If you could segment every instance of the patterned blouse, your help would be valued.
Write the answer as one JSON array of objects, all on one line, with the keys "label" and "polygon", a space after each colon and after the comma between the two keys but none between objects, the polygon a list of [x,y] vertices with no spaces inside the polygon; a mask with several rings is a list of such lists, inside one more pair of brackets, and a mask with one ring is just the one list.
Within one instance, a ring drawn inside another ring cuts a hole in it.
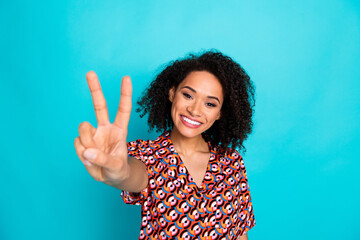
[{"label": "patterned blouse", "polygon": [[201,187],[196,185],[178,154],[175,150],[171,141],[169,132],[165,132],[155,140],[139,140],[128,143],[128,155],[140,160],[147,166],[149,182],[148,187],[138,194],[124,191],[120,194],[126,204],[142,205],[142,219],[139,239],[202,239],[206,240],[213,239],[237,239],[255,225],[252,205],[244,163],[242,158],[236,150],[230,150],[219,153],[218,149],[209,143],[209,148],[211,150],[209,163]]}]

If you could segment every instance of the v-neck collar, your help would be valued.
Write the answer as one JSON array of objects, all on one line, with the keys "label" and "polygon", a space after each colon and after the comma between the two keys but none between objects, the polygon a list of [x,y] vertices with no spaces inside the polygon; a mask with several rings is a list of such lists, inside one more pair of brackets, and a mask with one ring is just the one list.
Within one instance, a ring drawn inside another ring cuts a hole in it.
[{"label": "v-neck collar", "polygon": [[[217,181],[216,174],[220,172],[218,171],[222,168],[218,165],[217,160],[218,158],[217,153],[217,149],[209,142],[211,141],[207,141],[208,147],[209,147],[210,155],[207,166],[205,174],[203,178],[202,183],[200,187],[192,180],[187,179],[188,183],[188,186],[199,192],[200,191],[206,191],[213,187]],[[166,131],[164,134],[168,141],[168,146],[171,152],[172,157],[176,158],[180,161],[178,161],[179,166],[183,167],[185,169],[186,173],[187,176],[191,176],[190,172],[189,172],[177,151],[176,151],[170,136],[170,132]],[[166,163],[171,164],[169,161]],[[191,179],[193,179],[192,176]]]}]

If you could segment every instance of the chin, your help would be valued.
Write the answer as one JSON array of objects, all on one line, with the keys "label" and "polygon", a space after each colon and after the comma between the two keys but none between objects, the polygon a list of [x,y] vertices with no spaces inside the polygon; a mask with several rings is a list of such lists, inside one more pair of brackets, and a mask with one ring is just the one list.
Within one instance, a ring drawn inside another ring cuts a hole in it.
[{"label": "chin", "polygon": [[200,136],[201,136],[202,132],[180,132],[180,133],[183,137],[190,138],[194,138]]},{"label": "chin", "polygon": [[202,133],[208,129],[206,129],[202,127],[196,128],[191,128],[184,126],[179,127],[181,128],[176,128],[179,134],[184,137],[187,138],[195,138],[201,136],[202,138]]}]

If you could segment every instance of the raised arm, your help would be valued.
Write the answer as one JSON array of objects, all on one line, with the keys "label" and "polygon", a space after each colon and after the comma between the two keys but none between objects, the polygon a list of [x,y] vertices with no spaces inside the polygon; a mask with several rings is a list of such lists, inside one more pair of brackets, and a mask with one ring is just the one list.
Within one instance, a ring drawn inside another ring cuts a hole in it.
[{"label": "raised arm", "polygon": [[131,98],[132,94],[132,86],[130,77],[127,76],[123,77],[121,85],[121,93],[119,106],[114,123],[110,123],[108,113],[106,102],[97,76],[92,70],[86,74],[87,81],[91,94],[97,120],[97,129],[87,122],[82,122],[79,127],[79,137],[75,138],[74,145],[78,156],[85,166],[90,175],[96,180],[120,189],[133,192],[139,192],[146,188],[148,181],[147,172],[144,164],[140,161],[134,158],[128,157],[127,146],[127,141],[128,125],[130,117],[132,104]]}]

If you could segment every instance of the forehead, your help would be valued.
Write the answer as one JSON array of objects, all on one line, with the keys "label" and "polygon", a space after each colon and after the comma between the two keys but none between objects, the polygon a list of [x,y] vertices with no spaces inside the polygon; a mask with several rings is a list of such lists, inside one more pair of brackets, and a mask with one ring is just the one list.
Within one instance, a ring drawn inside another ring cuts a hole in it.
[{"label": "forehead", "polygon": [[179,84],[178,89],[180,89],[183,87],[188,86],[192,88],[197,92],[212,96],[223,97],[223,91],[222,86],[220,82],[216,76],[206,71],[193,71],[185,77],[185,79]]}]

